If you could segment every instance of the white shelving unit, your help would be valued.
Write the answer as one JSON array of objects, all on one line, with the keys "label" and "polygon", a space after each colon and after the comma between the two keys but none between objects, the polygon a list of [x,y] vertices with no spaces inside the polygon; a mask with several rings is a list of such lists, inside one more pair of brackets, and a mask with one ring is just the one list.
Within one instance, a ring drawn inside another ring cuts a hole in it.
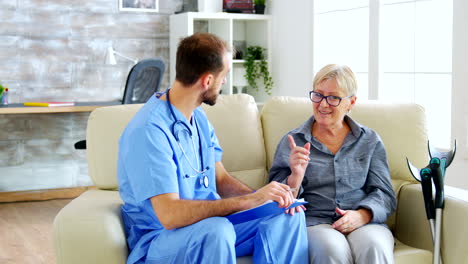
[{"label": "white shelving unit", "polygon": [[[176,52],[178,44],[181,38],[191,35],[197,32],[208,32],[218,36],[227,42],[230,46],[234,46],[234,42],[245,42],[246,47],[254,45],[264,47],[267,53],[266,55],[271,72],[272,57],[271,28],[271,17],[268,15],[242,14],[224,13],[208,13],[188,12],[170,16],[170,81],[172,82],[175,78],[175,68]],[[227,82],[223,87],[222,94],[229,94],[236,93],[232,86],[235,82],[233,73],[235,69],[239,67],[243,68],[243,60],[232,60],[231,70],[227,78]],[[263,92],[263,88],[259,84],[260,92],[251,94],[256,98],[257,102],[262,102],[266,99],[267,95]]]}]

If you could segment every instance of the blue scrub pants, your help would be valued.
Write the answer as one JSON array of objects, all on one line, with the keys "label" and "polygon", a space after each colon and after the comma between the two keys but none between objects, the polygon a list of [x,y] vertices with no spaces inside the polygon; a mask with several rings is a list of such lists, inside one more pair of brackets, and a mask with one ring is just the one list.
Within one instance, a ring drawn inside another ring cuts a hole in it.
[{"label": "blue scrub pants", "polygon": [[205,219],[189,226],[172,230],[164,230],[156,239],[151,242],[145,263],[151,264],[162,263],[221,263],[232,264],[236,263],[236,257],[253,255],[254,263],[308,263],[308,250],[307,233],[304,213],[300,212],[293,216],[284,214],[262,218],[234,225],[224,217],[214,217]]}]

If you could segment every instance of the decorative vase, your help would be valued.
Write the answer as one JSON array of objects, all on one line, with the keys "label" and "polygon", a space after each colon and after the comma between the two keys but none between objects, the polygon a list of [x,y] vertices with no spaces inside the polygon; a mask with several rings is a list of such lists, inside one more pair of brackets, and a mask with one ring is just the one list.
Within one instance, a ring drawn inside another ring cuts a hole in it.
[{"label": "decorative vase", "polygon": [[222,3],[224,3],[220,0],[198,0],[198,12],[207,12],[211,13],[222,12]]},{"label": "decorative vase", "polygon": [[239,94],[242,93],[243,88],[249,85],[248,84],[248,83],[244,76],[246,73],[245,69],[243,66],[237,65],[233,67],[233,87],[237,89],[237,93]]},{"label": "decorative vase", "polygon": [[264,14],[265,10],[265,5],[256,5],[254,6],[255,10],[255,13],[258,14]]},{"label": "decorative vase", "polygon": [[243,92],[244,87],[247,87],[245,86],[234,86],[235,90],[236,88],[236,93],[238,94],[242,94]]}]

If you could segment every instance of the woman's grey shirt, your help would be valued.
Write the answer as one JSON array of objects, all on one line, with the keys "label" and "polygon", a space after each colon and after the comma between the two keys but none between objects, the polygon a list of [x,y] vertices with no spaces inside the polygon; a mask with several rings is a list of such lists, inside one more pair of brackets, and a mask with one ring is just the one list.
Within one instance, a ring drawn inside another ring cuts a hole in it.
[{"label": "woman's grey shirt", "polygon": [[345,120],[351,129],[338,152],[334,154],[311,134],[311,128],[314,120],[314,115],[299,127],[291,131],[281,139],[276,151],[272,167],[269,174],[270,181],[286,182],[287,178],[291,172],[289,165],[290,150],[287,135],[291,134],[298,146],[304,146],[307,142],[311,142],[310,160],[306,170],[299,197],[303,198],[309,202],[306,206],[307,225],[331,224],[341,217],[334,211],[336,207],[346,210],[355,210],[361,208],[366,208],[372,211],[373,215],[372,223],[384,223],[389,215],[394,212],[396,205],[396,198],[391,183],[385,148],[379,135],[371,129],[357,123],[348,116],[345,116]]}]

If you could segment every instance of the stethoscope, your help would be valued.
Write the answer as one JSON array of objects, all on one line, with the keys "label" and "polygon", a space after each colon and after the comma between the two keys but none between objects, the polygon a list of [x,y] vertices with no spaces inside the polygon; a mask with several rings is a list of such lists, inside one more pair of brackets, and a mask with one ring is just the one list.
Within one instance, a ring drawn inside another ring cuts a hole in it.
[{"label": "stethoscope", "polygon": [[[200,152],[199,151],[200,158],[200,162],[195,150],[195,145],[193,140],[193,136],[190,127],[186,123],[178,119],[175,114],[172,106],[170,102],[169,91],[171,90],[167,90],[166,94],[168,106],[171,112],[171,114],[175,121],[172,126],[172,133],[175,138],[178,145],[182,153],[192,170],[198,174],[194,176],[187,175],[186,173],[185,178],[189,178],[198,177],[198,175],[203,175],[203,177],[199,179],[199,183],[206,188],[210,187],[209,186],[209,180],[208,176],[204,173],[209,169],[208,165],[204,170],[199,170],[194,167],[190,161],[183,148],[180,142],[179,133],[181,131],[186,131],[189,135],[191,139],[193,153],[195,154],[197,164],[201,164],[201,168],[204,168],[203,153],[202,151],[201,136],[198,129],[198,124],[196,121],[195,116],[193,116],[194,121],[197,131],[199,140],[199,144]],[[185,129],[180,130],[176,133],[175,129],[177,125],[182,125]]]}]

